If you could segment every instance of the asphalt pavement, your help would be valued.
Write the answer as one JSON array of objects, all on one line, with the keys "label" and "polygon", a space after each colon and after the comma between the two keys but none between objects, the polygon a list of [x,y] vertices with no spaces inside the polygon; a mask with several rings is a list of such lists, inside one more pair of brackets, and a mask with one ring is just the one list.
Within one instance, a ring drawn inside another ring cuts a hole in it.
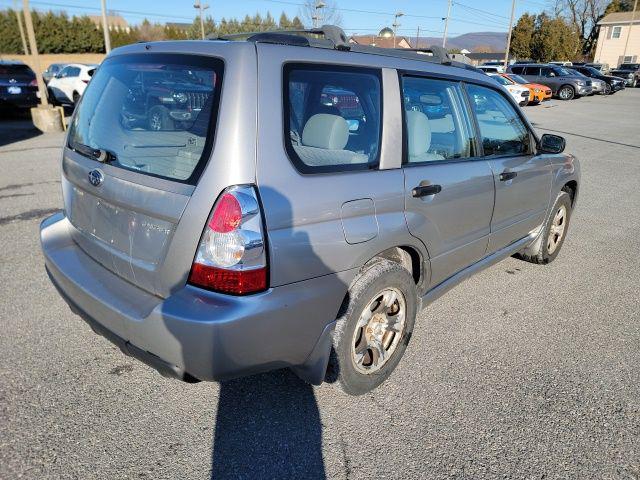
[{"label": "asphalt pavement", "polygon": [[0,479],[180,479],[237,478],[360,479],[387,478],[640,479],[640,89],[628,89],[612,96],[585,98],[569,102],[554,101],[524,110],[538,130],[566,135],[567,149],[582,160],[582,183],[578,205],[563,250],[553,264],[541,267],[509,258],[457,287],[421,313],[405,357],[390,379],[370,395],[349,398],[330,384],[310,388],[286,370],[223,383],[186,384],[163,378],[152,369],[124,355],[70,312],[47,278],[38,244],[39,220],[61,208],[59,157],[63,135],[37,135],[23,118],[0,119],[0,461]]}]

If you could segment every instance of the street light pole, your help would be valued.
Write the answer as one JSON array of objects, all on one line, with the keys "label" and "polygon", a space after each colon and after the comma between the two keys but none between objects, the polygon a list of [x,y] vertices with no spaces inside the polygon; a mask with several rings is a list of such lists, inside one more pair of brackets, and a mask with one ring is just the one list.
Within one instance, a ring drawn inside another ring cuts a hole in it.
[{"label": "street light pole", "polygon": [[25,24],[31,53],[32,61],[36,75],[36,79],[41,103],[43,107],[48,107],[48,104],[46,88],[44,83],[40,66],[37,47],[31,15],[29,4],[29,0],[23,0],[23,11],[25,19]]},{"label": "street light pole", "polygon": [[313,26],[314,28],[318,28],[320,26],[322,18],[322,9],[326,7],[326,5],[323,1],[319,0],[315,3],[314,8],[315,10],[313,16],[312,14]]},{"label": "street light pole", "polygon": [[443,40],[442,47],[445,48],[446,46],[447,35],[448,31],[448,27],[450,16],[452,5],[452,0],[448,0],[447,17],[446,15],[445,22],[445,26],[443,36]]},{"label": "street light pole", "polygon": [[110,37],[110,33],[109,31],[106,10],[106,0],[101,0],[102,18],[103,29],[104,37],[105,51],[108,55],[111,50]]},{"label": "street light pole", "polygon": [[209,8],[209,4],[202,4],[200,0],[196,0],[194,7],[195,8],[199,10],[201,33],[202,40],[205,40],[204,21],[204,11]]},{"label": "street light pole", "polygon": [[512,4],[510,20],[508,35],[505,54],[504,61],[504,66],[505,72],[508,65],[509,53],[510,45],[512,36],[513,24],[515,12],[516,0],[512,0]]}]

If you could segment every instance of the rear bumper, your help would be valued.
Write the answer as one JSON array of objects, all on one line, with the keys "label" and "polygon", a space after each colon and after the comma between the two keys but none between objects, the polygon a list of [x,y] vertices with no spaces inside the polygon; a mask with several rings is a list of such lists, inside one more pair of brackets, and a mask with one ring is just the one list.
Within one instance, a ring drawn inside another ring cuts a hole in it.
[{"label": "rear bumper", "polygon": [[586,86],[582,87],[578,87],[577,90],[577,95],[582,96],[584,96],[592,94],[594,90],[593,89],[591,86]]},{"label": "rear bumper", "polygon": [[118,346],[125,353],[139,359],[164,375],[188,381],[203,380],[222,380],[284,367],[292,367],[306,381],[317,384],[323,381],[331,345],[331,334],[337,312],[347,290],[346,284],[335,274],[274,288],[255,295],[236,297],[211,292],[187,285],[165,299],[157,297],[129,283],[98,264],[76,245],[69,234],[70,224],[61,212],[41,223],[41,242],[46,268],[51,280],[70,307],[99,333]]},{"label": "rear bumper", "polygon": [[7,94],[0,94],[0,105],[9,106],[16,108],[29,108],[34,107],[38,105],[39,100],[35,92],[28,92],[30,93],[13,95]]}]

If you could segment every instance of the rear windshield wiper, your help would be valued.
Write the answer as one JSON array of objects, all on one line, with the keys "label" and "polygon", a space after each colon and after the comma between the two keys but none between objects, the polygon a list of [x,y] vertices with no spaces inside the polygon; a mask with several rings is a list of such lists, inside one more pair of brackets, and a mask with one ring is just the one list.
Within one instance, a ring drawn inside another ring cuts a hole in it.
[{"label": "rear windshield wiper", "polygon": [[85,156],[93,159],[103,163],[107,163],[118,160],[115,154],[111,152],[104,149],[98,149],[82,144],[78,142],[72,142],[71,148],[75,151]]}]

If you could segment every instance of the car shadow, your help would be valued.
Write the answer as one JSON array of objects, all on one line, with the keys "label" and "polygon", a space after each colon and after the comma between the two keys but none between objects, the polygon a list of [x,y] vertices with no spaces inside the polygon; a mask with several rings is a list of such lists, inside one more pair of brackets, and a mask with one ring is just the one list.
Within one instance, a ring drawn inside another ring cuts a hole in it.
[{"label": "car shadow", "polygon": [[28,109],[23,110],[4,108],[0,110],[0,147],[8,145],[20,141],[27,140],[42,134],[32,123],[30,112]]},{"label": "car shadow", "polygon": [[271,372],[221,383],[211,461],[211,479],[242,478],[253,479],[264,478],[285,479],[289,478],[326,479],[322,450],[322,427],[318,408],[312,387],[298,378],[289,369]]}]

